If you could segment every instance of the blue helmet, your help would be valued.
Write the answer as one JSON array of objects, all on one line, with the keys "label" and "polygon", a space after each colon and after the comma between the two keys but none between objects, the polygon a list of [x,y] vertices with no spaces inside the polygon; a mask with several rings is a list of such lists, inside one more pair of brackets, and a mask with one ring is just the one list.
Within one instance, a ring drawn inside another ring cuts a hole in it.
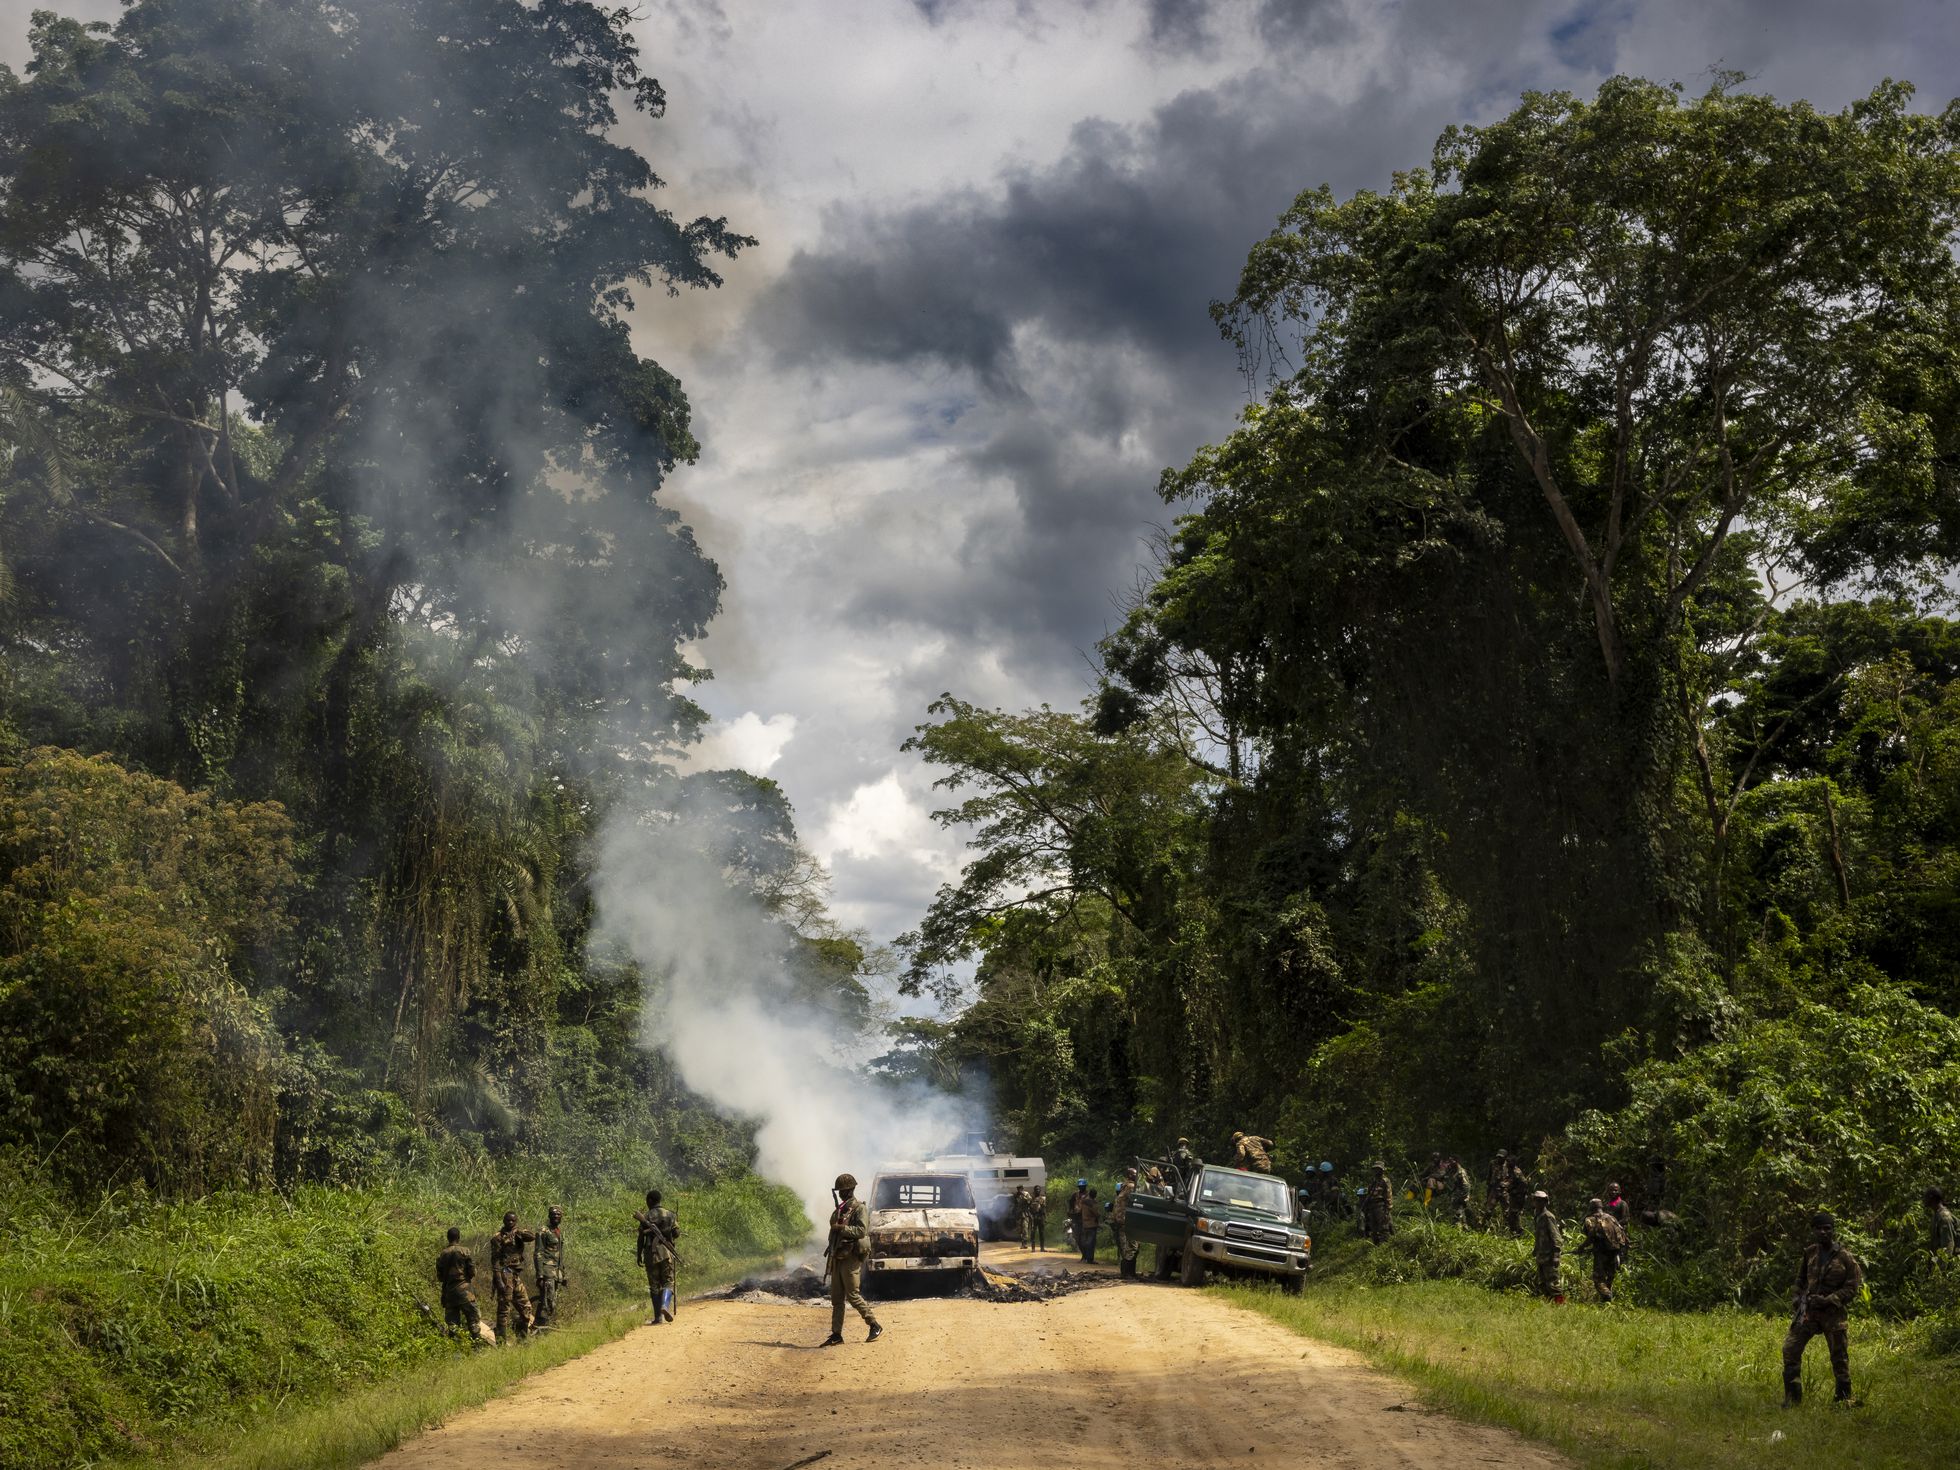
[{"label": "blue helmet", "polygon": [[1319,1166],[1319,1171],[1323,1173],[1329,1173],[1333,1172],[1333,1166],[1331,1161],[1322,1161]]},{"label": "blue helmet", "polygon": [[1079,1178],[1076,1182],[1077,1186],[1086,1188],[1088,1183],[1087,1178]]}]

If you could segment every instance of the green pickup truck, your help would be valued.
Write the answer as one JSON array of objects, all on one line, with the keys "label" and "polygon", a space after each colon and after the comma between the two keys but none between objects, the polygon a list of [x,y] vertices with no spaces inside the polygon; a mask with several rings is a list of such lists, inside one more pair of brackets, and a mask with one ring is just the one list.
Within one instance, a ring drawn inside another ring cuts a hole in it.
[{"label": "green pickup truck", "polygon": [[1311,1265],[1311,1240],[1296,1209],[1294,1193],[1285,1181],[1274,1176],[1204,1165],[1187,1181],[1165,1163],[1157,1163],[1161,1174],[1171,1182],[1169,1194],[1136,1193],[1127,1210],[1127,1229],[1133,1241],[1155,1245],[1158,1279],[1168,1279],[1175,1270],[1184,1285],[1201,1285],[1210,1271],[1275,1278],[1288,1293],[1297,1293]]}]

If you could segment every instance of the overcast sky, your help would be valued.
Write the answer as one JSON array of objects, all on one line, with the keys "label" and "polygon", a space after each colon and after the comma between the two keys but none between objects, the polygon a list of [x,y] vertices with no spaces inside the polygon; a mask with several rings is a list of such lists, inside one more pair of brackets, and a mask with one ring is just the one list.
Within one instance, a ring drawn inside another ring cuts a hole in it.
[{"label": "overcast sky", "polygon": [[[1159,471],[1228,431],[1245,387],[1206,310],[1230,290],[1245,252],[1303,186],[1384,187],[1392,170],[1421,163],[1445,124],[1499,117],[1526,87],[1587,90],[1617,71],[1704,86],[1710,67],[1740,68],[1771,94],[1837,107],[1889,75],[1915,81],[1928,108],[1960,93],[1960,16],[1941,0],[959,0],[640,0],[648,68],[668,89],[669,116],[645,133],[677,214],[723,213],[762,244],[730,270],[727,288],[641,311],[642,348],[684,377],[706,452],[671,485],[728,578],[724,613],[699,653],[716,673],[702,693],[717,722],[712,754],[782,781],[806,838],[832,868],[839,915],[885,940],[908,928],[960,859],[959,839],[932,828],[930,775],[897,749],[940,690],[994,704],[1073,706],[1087,692],[1093,646],[1114,622],[1152,526],[1170,517],[1153,492]],[[19,60],[28,0],[0,0],[6,60]],[[113,14],[105,0],[33,0],[56,9]]]}]

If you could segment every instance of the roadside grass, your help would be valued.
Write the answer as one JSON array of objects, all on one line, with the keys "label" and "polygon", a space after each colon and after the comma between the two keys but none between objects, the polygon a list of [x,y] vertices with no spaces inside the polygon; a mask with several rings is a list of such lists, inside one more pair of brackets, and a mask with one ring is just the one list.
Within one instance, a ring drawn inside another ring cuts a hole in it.
[{"label": "roadside grass", "polygon": [[[347,1465],[461,1405],[485,1398],[515,1378],[594,1346],[631,1326],[646,1288],[633,1263],[633,1189],[580,1187],[559,1177],[506,1170],[493,1177],[411,1178],[368,1190],[301,1189],[289,1196],[239,1194],[165,1205],[134,1190],[108,1195],[84,1212],[18,1178],[0,1182],[0,1223],[13,1249],[0,1300],[0,1460],[10,1470],[58,1470],[107,1464],[220,1463],[276,1467]],[[505,1207],[533,1227],[553,1199],[567,1206],[569,1289],[561,1295],[561,1329],[530,1343],[479,1353],[443,1334],[432,1264],[447,1224],[458,1223],[478,1262],[479,1305],[491,1317],[486,1241]],[[678,1194],[686,1291],[732,1279],[806,1238],[809,1224],[789,1192],[748,1177]]]},{"label": "roadside grass", "polygon": [[1850,1344],[1858,1408],[1834,1410],[1823,1341],[1814,1341],[1806,1362],[1806,1403],[1800,1411],[1781,1410],[1780,1353],[1784,1321],[1736,1309],[1672,1312],[1568,1300],[1564,1306],[1455,1279],[1377,1286],[1338,1278],[1311,1282],[1303,1297],[1286,1297],[1273,1288],[1235,1285],[1212,1288],[1227,1299],[1305,1334],[1357,1350],[1378,1365],[1411,1381],[1432,1406],[1468,1418],[1501,1425],[1555,1446],[1588,1464],[1630,1470],[1721,1465],[1731,1470],[1925,1466],[1954,1463],[1960,1436],[1960,1358],[1931,1351],[1927,1325],[1854,1317]]}]

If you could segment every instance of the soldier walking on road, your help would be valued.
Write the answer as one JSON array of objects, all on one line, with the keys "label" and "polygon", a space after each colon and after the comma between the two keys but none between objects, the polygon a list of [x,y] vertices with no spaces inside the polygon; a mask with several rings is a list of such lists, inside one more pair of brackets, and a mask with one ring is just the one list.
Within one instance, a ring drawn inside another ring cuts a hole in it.
[{"label": "soldier walking on road", "polygon": [[1118,1256],[1119,1276],[1133,1277],[1137,1274],[1135,1265],[1136,1247],[1130,1240],[1127,1230],[1127,1210],[1136,1190],[1137,1170],[1133,1167],[1127,1168],[1109,1210],[1109,1221]]},{"label": "soldier walking on road", "polygon": [[1093,1262],[1096,1254],[1098,1234],[1102,1218],[1102,1209],[1097,1200],[1097,1190],[1093,1187],[1088,1187],[1082,1197],[1078,1208],[1077,1225],[1077,1241],[1083,1263]]},{"label": "soldier walking on road", "polygon": [[1947,1262],[1960,1253],[1960,1240],[1956,1239],[1955,1218],[1944,1202],[1943,1190],[1935,1186],[1927,1188],[1923,1196],[1923,1202],[1929,1214],[1929,1249],[1936,1260]]},{"label": "soldier walking on road", "polygon": [[1011,1198],[1010,1217],[1015,1237],[1019,1239],[1023,1249],[1032,1249],[1032,1200],[1026,1185],[1017,1185]]},{"label": "soldier walking on road", "polygon": [[503,1218],[503,1229],[491,1238],[490,1259],[496,1302],[496,1331],[500,1342],[507,1342],[513,1321],[520,1336],[529,1334],[534,1320],[532,1307],[524,1281],[525,1249],[536,1237],[535,1232],[519,1229],[517,1213],[508,1211]]},{"label": "soldier walking on road", "polygon": [[1373,1177],[1366,1187],[1363,1200],[1363,1233],[1373,1243],[1378,1245],[1385,1242],[1393,1231],[1392,1212],[1393,1186],[1388,1177],[1385,1163],[1377,1162],[1371,1165]]},{"label": "soldier walking on road", "polygon": [[565,1285],[563,1224],[564,1212],[560,1205],[549,1206],[546,1226],[537,1233],[535,1260],[537,1288],[536,1320],[540,1328],[549,1326],[556,1317],[558,1289]]},{"label": "soldier walking on road", "polygon": [[856,1179],[848,1173],[838,1175],[833,1188],[838,1201],[830,1221],[827,1252],[832,1308],[831,1331],[822,1346],[841,1345],[844,1341],[842,1331],[846,1306],[856,1311],[868,1326],[867,1342],[878,1340],[883,1330],[861,1293],[862,1268],[869,1254],[868,1213],[864,1202],[855,1196]]},{"label": "soldier walking on road", "polygon": [[471,1252],[460,1244],[461,1233],[458,1227],[450,1226],[446,1235],[447,1245],[436,1259],[436,1278],[440,1286],[446,1326],[451,1333],[461,1327],[473,1339],[482,1339],[483,1325],[473,1290],[474,1266]]},{"label": "soldier walking on road", "polygon": [[676,1215],[662,1207],[662,1194],[658,1189],[646,1192],[646,1210],[634,1213],[637,1226],[636,1261],[645,1271],[652,1311],[648,1326],[674,1321],[674,1293],[679,1263],[677,1244],[681,1231]]},{"label": "soldier walking on road", "polygon": [[1613,1285],[1624,1256],[1627,1235],[1622,1225],[1599,1198],[1595,1197],[1589,1203],[1589,1212],[1582,1226],[1583,1235],[1592,1252],[1592,1280],[1601,1303],[1612,1301]]},{"label": "soldier walking on road", "polygon": [[1849,1307],[1859,1294],[1864,1281],[1861,1265],[1834,1240],[1835,1223],[1831,1213],[1820,1211],[1812,1216],[1813,1241],[1805,1250],[1796,1273],[1793,1318],[1783,1346],[1784,1406],[1797,1407],[1802,1401],[1801,1369],[1804,1351],[1812,1338],[1821,1334],[1826,1340],[1835,1382],[1835,1400],[1846,1404],[1853,1398],[1848,1355],[1847,1319]]},{"label": "soldier walking on road", "polygon": [[1033,1250],[1045,1252],[1045,1231],[1049,1202],[1044,1185],[1037,1185],[1031,1197],[1029,1213],[1031,1244]]},{"label": "soldier walking on road", "polygon": [[1538,1288],[1541,1295],[1561,1302],[1560,1278],[1563,1250],[1562,1224],[1553,1211],[1546,1191],[1537,1190],[1530,1197],[1537,1205],[1534,1220],[1533,1256],[1537,1266]]}]

